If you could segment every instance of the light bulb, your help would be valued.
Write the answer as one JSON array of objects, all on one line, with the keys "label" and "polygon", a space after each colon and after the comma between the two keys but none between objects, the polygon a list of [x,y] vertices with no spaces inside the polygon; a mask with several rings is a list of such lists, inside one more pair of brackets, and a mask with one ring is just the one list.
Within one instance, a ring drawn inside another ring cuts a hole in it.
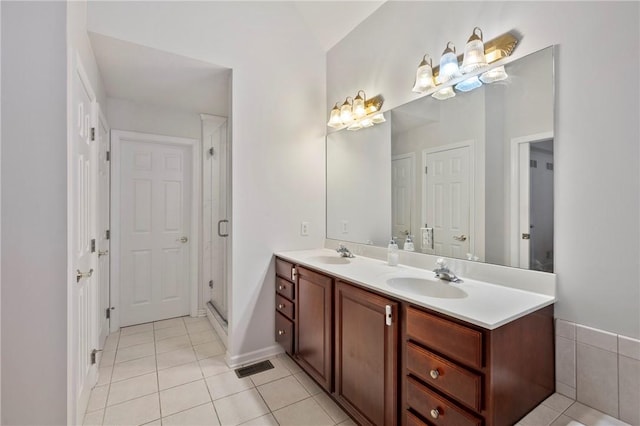
[{"label": "light bulb", "polygon": [[340,108],[340,118],[343,124],[348,124],[352,122],[353,121],[352,106],[350,102],[349,101],[350,97],[347,97],[345,101]]},{"label": "light bulb", "polygon": [[[357,95],[353,102],[353,108],[352,106],[353,115],[354,115],[356,119],[363,117],[366,115],[365,105],[365,101],[364,97],[367,97],[364,93],[364,91],[360,90]],[[362,97],[360,94],[361,92],[363,95]]]},{"label": "light bulb", "polygon": [[329,122],[326,124],[329,126],[335,128],[342,126],[342,122],[340,116],[340,108],[337,102],[331,111]]},{"label": "light bulb", "polygon": [[[455,50],[455,46],[453,43],[449,42],[446,47],[440,60],[440,66],[438,78],[438,83],[442,84],[448,81],[456,78],[461,77]],[[453,48],[449,47],[450,44]]]},{"label": "light bulb", "polygon": [[[416,72],[416,77],[414,86],[412,91],[419,93],[425,92],[435,87],[435,82],[434,84],[433,77],[432,62],[428,55],[425,55],[422,60]],[[427,63],[427,58],[430,60]]]},{"label": "light bulb", "polygon": [[462,73],[469,73],[487,66],[487,60],[485,56],[482,31],[479,27],[475,27],[465,47],[463,62],[461,67]]}]

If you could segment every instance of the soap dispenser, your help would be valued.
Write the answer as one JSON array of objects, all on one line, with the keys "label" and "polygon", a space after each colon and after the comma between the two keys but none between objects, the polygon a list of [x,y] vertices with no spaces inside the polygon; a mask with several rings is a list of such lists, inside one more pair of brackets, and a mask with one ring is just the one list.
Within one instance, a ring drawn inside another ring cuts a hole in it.
[{"label": "soap dispenser", "polygon": [[407,235],[404,245],[404,250],[412,252],[415,251],[414,243],[413,242],[412,237],[411,235]]},{"label": "soap dispenser", "polygon": [[396,242],[394,237],[393,239],[391,239],[388,245],[388,255],[387,257],[388,261],[388,265],[393,266],[397,266],[398,264],[399,257],[398,250],[398,246]]}]

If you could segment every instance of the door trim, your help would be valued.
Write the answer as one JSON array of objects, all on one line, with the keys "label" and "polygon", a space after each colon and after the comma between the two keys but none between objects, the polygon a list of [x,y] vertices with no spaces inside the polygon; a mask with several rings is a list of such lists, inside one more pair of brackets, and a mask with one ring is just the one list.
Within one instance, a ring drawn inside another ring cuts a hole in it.
[{"label": "door trim", "polygon": [[462,148],[469,148],[469,154],[469,223],[470,249],[475,254],[480,253],[484,254],[484,242],[482,237],[476,234],[476,217],[475,213],[476,207],[476,173],[475,140],[467,140],[459,142],[443,145],[436,147],[424,149],[422,152],[422,167],[421,171],[422,179],[422,186],[420,195],[422,206],[421,216],[422,224],[427,223],[427,198],[425,194],[427,186],[427,174],[423,171],[427,165],[427,156],[435,153]]},{"label": "door trim", "polygon": [[200,246],[199,232],[201,201],[200,181],[201,159],[201,143],[200,139],[185,138],[111,129],[111,165],[112,169],[111,194],[111,281],[110,285],[111,297],[111,307],[116,308],[111,311],[110,332],[116,332],[120,327],[120,314],[119,310],[120,298],[120,219],[119,215],[120,205],[120,190],[121,168],[120,160],[121,138],[137,142],[190,146],[192,150],[192,184],[191,221],[189,241],[190,259],[189,269],[190,273],[190,316],[198,316],[198,294]]},{"label": "door trim", "polygon": [[520,208],[519,203],[521,194],[519,181],[520,171],[520,145],[526,143],[531,143],[540,142],[554,138],[554,132],[550,131],[513,138],[510,141],[509,149],[510,167],[509,186],[510,184],[509,195],[509,213],[510,225],[506,243],[509,248],[509,265],[515,267],[520,267],[520,245],[521,239],[519,238],[520,226]]},{"label": "door trim", "polygon": [[[418,238],[417,231],[421,227],[419,226],[415,228],[414,227],[418,215],[415,214],[417,206],[416,197],[416,152],[408,152],[410,153],[398,154],[392,156],[392,162],[398,160],[407,159],[411,160],[410,192],[411,196],[410,201],[410,220],[409,227],[410,225],[409,233],[413,232],[413,239]],[[392,192],[393,190],[393,184],[392,186]],[[393,235],[393,229],[392,232]]]}]

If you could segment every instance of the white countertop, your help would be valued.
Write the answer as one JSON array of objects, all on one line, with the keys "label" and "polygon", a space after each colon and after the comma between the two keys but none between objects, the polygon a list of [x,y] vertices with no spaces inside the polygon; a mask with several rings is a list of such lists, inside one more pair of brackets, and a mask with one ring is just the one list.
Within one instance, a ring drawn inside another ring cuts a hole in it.
[{"label": "white countertop", "polygon": [[463,283],[453,283],[443,282],[443,284],[453,286],[463,291],[467,295],[460,298],[442,298],[425,296],[394,288],[387,284],[387,279],[401,277],[422,278],[434,280],[436,275],[431,271],[402,265],[393,267],[380,260],[360,256],[348,259],[348,264],[334,264],[325,262],[327,258],[340,258],[334,250],[326,249],[308,250],[280,252],[275,255],[300,265],[307,266],[314,269],[401,300],[445,314],[490,330],[495,329],[507,323],[555,302],[555,298],[548,295],[517,289],[462,277]]}]

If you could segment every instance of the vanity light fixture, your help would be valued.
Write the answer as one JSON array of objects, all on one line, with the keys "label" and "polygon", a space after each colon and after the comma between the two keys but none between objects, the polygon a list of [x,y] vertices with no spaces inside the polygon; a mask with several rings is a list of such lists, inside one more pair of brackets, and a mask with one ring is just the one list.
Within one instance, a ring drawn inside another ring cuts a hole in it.
[{"label": "vanity light fixture", "polygon": [[[518,39],[512,33],[506,33],[484,43],[482,29],[475,27],[465,47],[464,54],[456,57],[455,44],[448,42],[441,58],[439,66],[432,67],[428,55],[425,55],[420,63],[416,72],[416,79],[412,91],[420,93],[429,93],[438,100],[444,100],[455,96],[455,91],[466,92],[476,89],[484,84],[488,84],[508,78],[503,65],[482,72],[483,69],[500,60],[510,56],[518,43]],[[468,74],[468,78],[461,79]]]},{"label": "vanity light fixture", "polygon": [[344,102],[339,106],[339,102],[334,105],[330,112],[330,117],[327,125],[332,128],[341,129],[346,127],[349,130],[358,130],[378,124],[386,121],[383,115],[380,111],[382,107],[384,100],[382,96],[378,95],[370,99],[366,99],[366,95],[363,90],[359,90],[355,98],[347,97]]}]

